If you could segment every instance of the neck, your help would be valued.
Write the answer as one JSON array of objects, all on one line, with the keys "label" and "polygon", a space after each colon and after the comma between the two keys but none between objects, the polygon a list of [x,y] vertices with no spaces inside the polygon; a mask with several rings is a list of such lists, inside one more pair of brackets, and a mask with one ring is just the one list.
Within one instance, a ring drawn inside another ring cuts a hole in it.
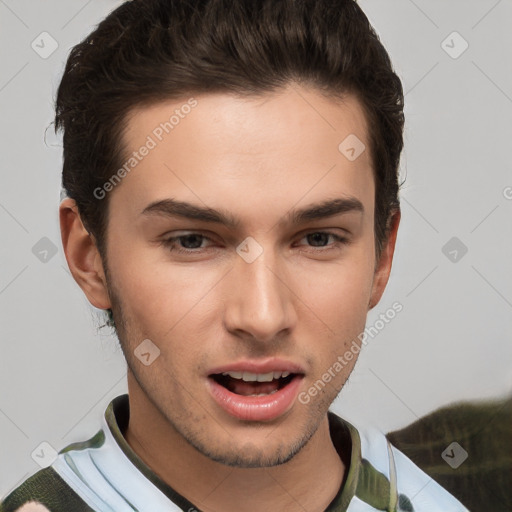
[{"label": "neck", "polygon": [[246,498],[257,496],[257,510],[274,510],[323,512],[336,495],[343,480],[345,468],[331,440],[327,414],[322,420],[316,432],[300,452],[292,460],[278,466],[259,468],[239,468],[227,466],[212,460],[200,453],[185,440],[150,401],[133,378],[129,376],[130,420],[125,435],[127,442],[148,467],[177,492],[206,512],[247,512],[255,510],[255,500]]}]

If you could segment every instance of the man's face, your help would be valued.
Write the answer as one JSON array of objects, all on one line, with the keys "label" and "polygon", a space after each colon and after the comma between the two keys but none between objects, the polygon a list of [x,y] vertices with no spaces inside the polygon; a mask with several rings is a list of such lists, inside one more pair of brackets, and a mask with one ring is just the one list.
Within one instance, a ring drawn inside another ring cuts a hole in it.
[{"label": "man's face", "polygon": [[[350,95],[342,104],[333,102],[308,89],[291,87],[274,94],[242,99],[226,94],[199,95],[194,109],[182,108],[188,98],[138,109],[130,116],[124,140],[129,154],[147,143],[149,134],[156,144],[110,194],[107,242],[109,293],[121,343],[131,371],[148,398],[180,434],[203,454],[227,464],[250,467],[275,465],[290,459],[313,435],[355,365],[355,358],[336,371],[331,368],[363,330],[372,293],[375,261],[374,228],[374,186],[369,150],[351,162],[337,147],[348,136],[354,134],[368,147],[366,122],[360,104]],[[171,200],[214,210],[233,220],[232,224],[166,214],[163,208],[149,206]],[[293,214],[334,200],[347,205],[347,210],[327,216],[306,215],[301,218]],[[147,338],[161,353],[148,367],[133,352]],[[311,400],[297,400],[330,369],[333,376]],[[169,133],[154,130],[178,109],[183,115]],[[276,371],[271,382],[245,382],[255,375]],[[278,377],[284,371],[291,375]]]}]

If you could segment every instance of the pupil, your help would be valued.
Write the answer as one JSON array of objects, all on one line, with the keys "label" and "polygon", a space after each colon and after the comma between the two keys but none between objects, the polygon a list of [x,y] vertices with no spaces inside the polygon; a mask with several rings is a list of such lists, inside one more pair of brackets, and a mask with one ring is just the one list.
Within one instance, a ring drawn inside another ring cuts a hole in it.
[{"label": "pupil", "polygon": [[[325,233],[313,233],[308,235],[307,234],[308,242],[312,244],[310,245],[317,246],[325,246],[327,242],[329,234]],[[315,242],[321,242],[318,244]]]},{"label": "pupil", "polygon": [[[183,247],[191,249],[194,248],[198,248],[201,246],[202,240],[202,236],[193,234],[194,235],[187,235],[180,237],[180,241]],[[192,243],[190,244],[186,241],[189,241],[192,240]],[[194,243],[194,239],[195,241],[197,243]]]}]

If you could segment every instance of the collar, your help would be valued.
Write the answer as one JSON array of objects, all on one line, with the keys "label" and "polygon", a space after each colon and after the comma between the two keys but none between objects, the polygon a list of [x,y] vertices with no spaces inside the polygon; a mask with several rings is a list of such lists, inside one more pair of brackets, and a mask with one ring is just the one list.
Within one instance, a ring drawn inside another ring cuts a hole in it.
[{"label": "collar", "polygon": [[[327,508],[325,512],[345,512],[355,495],[378,510],[388,510],[389,504],[394,501],[393,495],[397,493],[392,491],[390,483],[388,448],[384,436],[380,433],[380,446],[376,447],[374,442],[370,443],[368,437],[361,438],[358,429],[329,410],[328,416],[331,438],[334,446],[345,465],[345,476],[337,494]],[[114,399],[109,405],[105,413],[105,420],[109,430],[115,441],[124,454],[141,473],[164,495],[177,505],[184,510],[200,510],[160,478],[144,463],[127,442],[123,435],[128,425],[130,413],[128,395],[124,394]],[[373,452],[371,459],[377,459],[381,461],[380,467],[375,468],[368,460],[372,454],[368,452]],[[363,458],[363,450],[367,452]],[[385,447],[385,457],[383,451]]]}]

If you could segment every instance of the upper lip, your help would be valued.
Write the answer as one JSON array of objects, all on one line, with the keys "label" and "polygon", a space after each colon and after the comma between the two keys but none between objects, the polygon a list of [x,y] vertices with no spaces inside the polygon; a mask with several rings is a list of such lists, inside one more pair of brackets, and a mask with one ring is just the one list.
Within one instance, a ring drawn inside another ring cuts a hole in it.
[{"label": "upper lip", "polygon": [[208,373],[210,375],[231,371],[248,372],[256,374],[263,374],[275,371],[276,372],[287,372],[297,374],[304,374],[305,371],[299,364],[279,358],[266,358],[268,359],[256,360],[242,360],[219,366],[211,369]]}]

